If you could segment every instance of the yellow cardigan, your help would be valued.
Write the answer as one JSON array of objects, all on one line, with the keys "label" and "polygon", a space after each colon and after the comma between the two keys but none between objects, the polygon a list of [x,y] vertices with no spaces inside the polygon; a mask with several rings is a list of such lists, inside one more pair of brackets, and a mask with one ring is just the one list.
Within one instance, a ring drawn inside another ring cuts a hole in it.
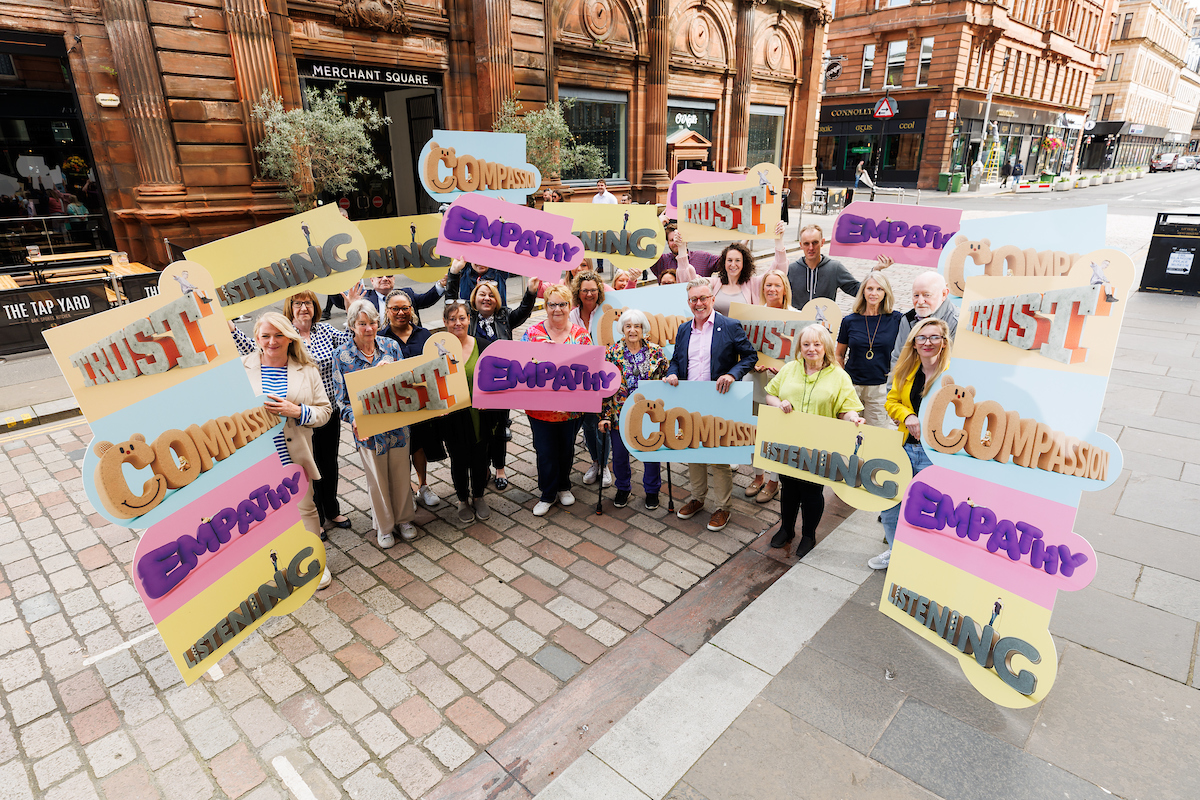
[{"label": "yellow cardigan", "polygon": [[[906,431],[905,421],[908,416],[917,413],[912,407],[910,398],[917,371],[921,369],[921,365],[918,360],[915,369],[902,379],[897,374],[886,397],[885,406],[886,412],[890,418],[896,421],[901,431],[905,431],[905,444],[911,438]],[[935,382],[940,375],[934,377]]]}]

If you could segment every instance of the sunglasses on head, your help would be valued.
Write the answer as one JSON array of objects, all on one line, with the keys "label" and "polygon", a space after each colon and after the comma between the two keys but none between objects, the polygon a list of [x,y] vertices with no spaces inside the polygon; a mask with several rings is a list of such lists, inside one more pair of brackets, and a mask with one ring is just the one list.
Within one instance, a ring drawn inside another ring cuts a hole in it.
[{"label": "sunglasses on head", "polygon": [[498,281],[491,279],[481,279],[476,282],[480,285],[486,285],[497,286],[499,285]]},{"label": "sunglasses on head", "polygon": [[454,305],[466,305],[467,301],[463,299],[445,299],[445,305],[449,306]]}]

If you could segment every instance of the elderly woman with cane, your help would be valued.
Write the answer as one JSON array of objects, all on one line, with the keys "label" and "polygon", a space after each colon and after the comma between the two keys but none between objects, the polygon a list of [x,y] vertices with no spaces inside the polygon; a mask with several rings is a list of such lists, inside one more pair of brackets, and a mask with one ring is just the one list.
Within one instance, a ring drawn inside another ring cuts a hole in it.
[{"label": "elderly woman with cane", "polygon": [[[618,416],[625,401],[636,390],[640,380],[660,380],[666,376],[669,364],[661,347],[647,342],[645,338],[650,328],[649,320],[642,311],[631,309],[622,314],[618,322],[624,338],[608,347],[604,359],[620,368],[623,383],[614,395],[604,400],[598,429],[611,438],[612,459],[616,493],[613,504],[620,509],[628,504],[631,491],[631,478],[630,455],[621,438]],[[643,462],[643,485],[645,492],[645,506],[648,511],[658,509],[661,484],[660,465],[656,462]]]}]

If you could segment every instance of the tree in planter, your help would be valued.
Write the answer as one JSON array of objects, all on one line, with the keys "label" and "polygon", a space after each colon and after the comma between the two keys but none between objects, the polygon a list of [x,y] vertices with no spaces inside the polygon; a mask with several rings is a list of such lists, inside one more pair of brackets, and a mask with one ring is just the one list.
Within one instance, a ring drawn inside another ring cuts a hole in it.
[{"label": "tree in planter", "polygon": [[566,123],[564,112],[574,105],[574,98],[546,103],[545,107],[522,114],[515,98],[508,98],[503,103],[494,123],[494,132],[524,133],[527,138],[527,157],[541,172],[545,179],[560,179],[564,173],[573,173],[585,178],[603,178],[611,174],[602,150],[596,146],[577,142]]},{"label": "tree in planter", "polygon": [[381,115],[363,98],[355,98],[345,110],[341,99],[345,84],[339,83],[326,92],[310,86],[305,92],[307,107],[285,110],[280,99],[266,91],[252,110],[253,116],[263,122],[266,134],[257,148],[263,175],[284,185],[286,189],[281,195],[289,200],[298,212],[312,209],[323,192],[342,193],[354,191],[356,175],[374,175],[386,179],[391,175],[375,156],[369,133],[390,124],[390,118]]}]

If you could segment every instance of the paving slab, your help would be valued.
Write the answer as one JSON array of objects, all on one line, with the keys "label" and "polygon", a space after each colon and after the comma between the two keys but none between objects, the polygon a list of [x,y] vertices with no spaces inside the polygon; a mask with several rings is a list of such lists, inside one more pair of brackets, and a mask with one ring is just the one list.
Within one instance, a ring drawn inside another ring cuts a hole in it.
[{"label": "paving slab", "polygon": [[608,800],[649,800],[647,796],[614,770],[589,752],[580,756],[557,780],[537,796],[543,800],[581,800],[585,798],[604,798]]},{"label": "paving slab", "polygon": [[1008,800],[1015,797],[1024,800],[1106,800],[1111,796],[1106,791],[1014,746],[1003,743],[971,726],[916,700],[909,698],[872,751],[873,757],[947,800]]},{"label": "paving slab", "polygon": [[1061,656],[1056,684],[1043,703],[1039,722],[1028,740],[1027,751],[1121,797],[1169,800],[1200,797],[1200,773],[1192,767],[1200,763],[1200,691],[1083,647],[1069,645]]}]

